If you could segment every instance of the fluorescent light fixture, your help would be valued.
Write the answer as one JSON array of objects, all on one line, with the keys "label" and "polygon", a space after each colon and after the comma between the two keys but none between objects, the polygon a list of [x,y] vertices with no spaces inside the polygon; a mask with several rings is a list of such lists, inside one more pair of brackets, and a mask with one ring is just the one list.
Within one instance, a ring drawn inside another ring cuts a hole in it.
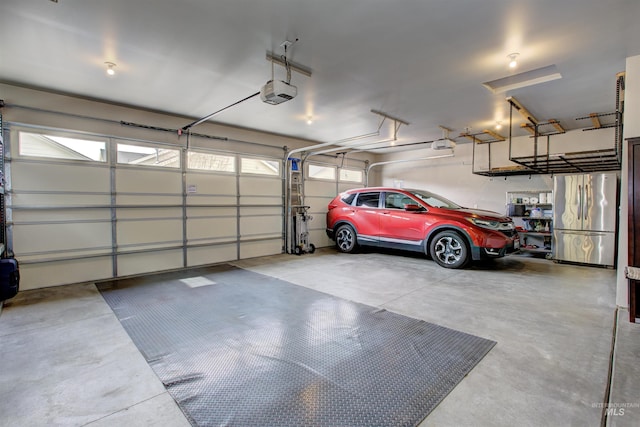
[{"label": "fluorescent light fixture", "polygon": [[522,88],[562,78],[555,65],[550,65],[548,66],[532,70],[506,77],[499,79],[483,83],[483,86],[494,93],[502,93],[510,90]]}]

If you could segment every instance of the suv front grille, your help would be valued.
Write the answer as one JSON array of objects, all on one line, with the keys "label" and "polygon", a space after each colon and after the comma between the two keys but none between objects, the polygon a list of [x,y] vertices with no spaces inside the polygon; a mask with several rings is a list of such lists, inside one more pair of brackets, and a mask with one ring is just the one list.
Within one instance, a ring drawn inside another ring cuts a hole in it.
[{"label": "suv front grille", "polygon": [[504,223],[500,223],[498,232],[499,231],[509,237],[512,237],[516,235],[515,226],[513,222],[502,222]]},{"label": "suv front grille", "polygon": [[517,234],[515,230],[511,230],[509,231],[505,230],[501,230],[499,231],[508,237],[510,237],[510,238],[516,235]]}]

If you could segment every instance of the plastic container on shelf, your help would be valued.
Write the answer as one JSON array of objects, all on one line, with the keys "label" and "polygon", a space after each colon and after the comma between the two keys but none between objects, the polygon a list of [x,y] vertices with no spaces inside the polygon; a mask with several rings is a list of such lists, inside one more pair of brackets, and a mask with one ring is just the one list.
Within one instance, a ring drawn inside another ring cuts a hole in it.
[{"label": "plastic container on shelf", "polygon": [[547,194],[545,193],[540,193],[539,196],[539,203],[542,204],[546,204],[547,202]]}]

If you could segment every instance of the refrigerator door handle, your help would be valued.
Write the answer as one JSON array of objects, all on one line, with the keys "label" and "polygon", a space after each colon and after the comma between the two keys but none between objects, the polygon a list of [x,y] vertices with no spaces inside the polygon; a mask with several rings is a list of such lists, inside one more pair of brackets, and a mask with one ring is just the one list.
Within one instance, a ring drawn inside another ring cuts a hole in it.
[{"label": "refrigerator door handle", "polygon": [[578,211],[577,213],[578,219],[581,219],[582,215],[582,203],[583,199],[582,186],[580,185],[578,185]]},{"label": "refrigerator door handle", "polygon": [[583,198],[584,202],[583,213],[583,217],[586,221],[589,210],[589,194],[588,185],[585,185],[584,190]]}]

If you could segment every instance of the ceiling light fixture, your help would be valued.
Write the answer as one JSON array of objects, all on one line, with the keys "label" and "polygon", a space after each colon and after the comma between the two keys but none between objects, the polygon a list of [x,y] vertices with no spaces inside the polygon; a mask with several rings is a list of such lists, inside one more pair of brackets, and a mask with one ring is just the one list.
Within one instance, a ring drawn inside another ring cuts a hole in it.
[{"label": "ceiling light fixture", "polygon": [[509,59],[509,68],[513,69],[517,67],[518,63],[517,62],[517,58],[519,55],[519,53],[515,52],[508,55],[507,56]]},{"label": "ceiling light fixture", "polygon": [[497,121],[495,127],[496,130],[500,130],[502,127],[501,121]]},{"label": "ceiling light fixture", "polygon": [[110,76],[114,76],[115,74],[115,70],[116,64],[112,62],[105,62],[105,63],[107,67],[106,73]]},{"label": "ceiling light fixture", "polygon": [[309,125],[313,124],[313,118],[310,114],[307,118],[306,123]]},{"label": "ceiling light fixture", "polygon": [[562,76],[555,65],[550,65],[548,66],[512,75],[488,82],[483,83],[484,86],[493,93],[501,93],[509,91],[551,81],[562,78]]}]

